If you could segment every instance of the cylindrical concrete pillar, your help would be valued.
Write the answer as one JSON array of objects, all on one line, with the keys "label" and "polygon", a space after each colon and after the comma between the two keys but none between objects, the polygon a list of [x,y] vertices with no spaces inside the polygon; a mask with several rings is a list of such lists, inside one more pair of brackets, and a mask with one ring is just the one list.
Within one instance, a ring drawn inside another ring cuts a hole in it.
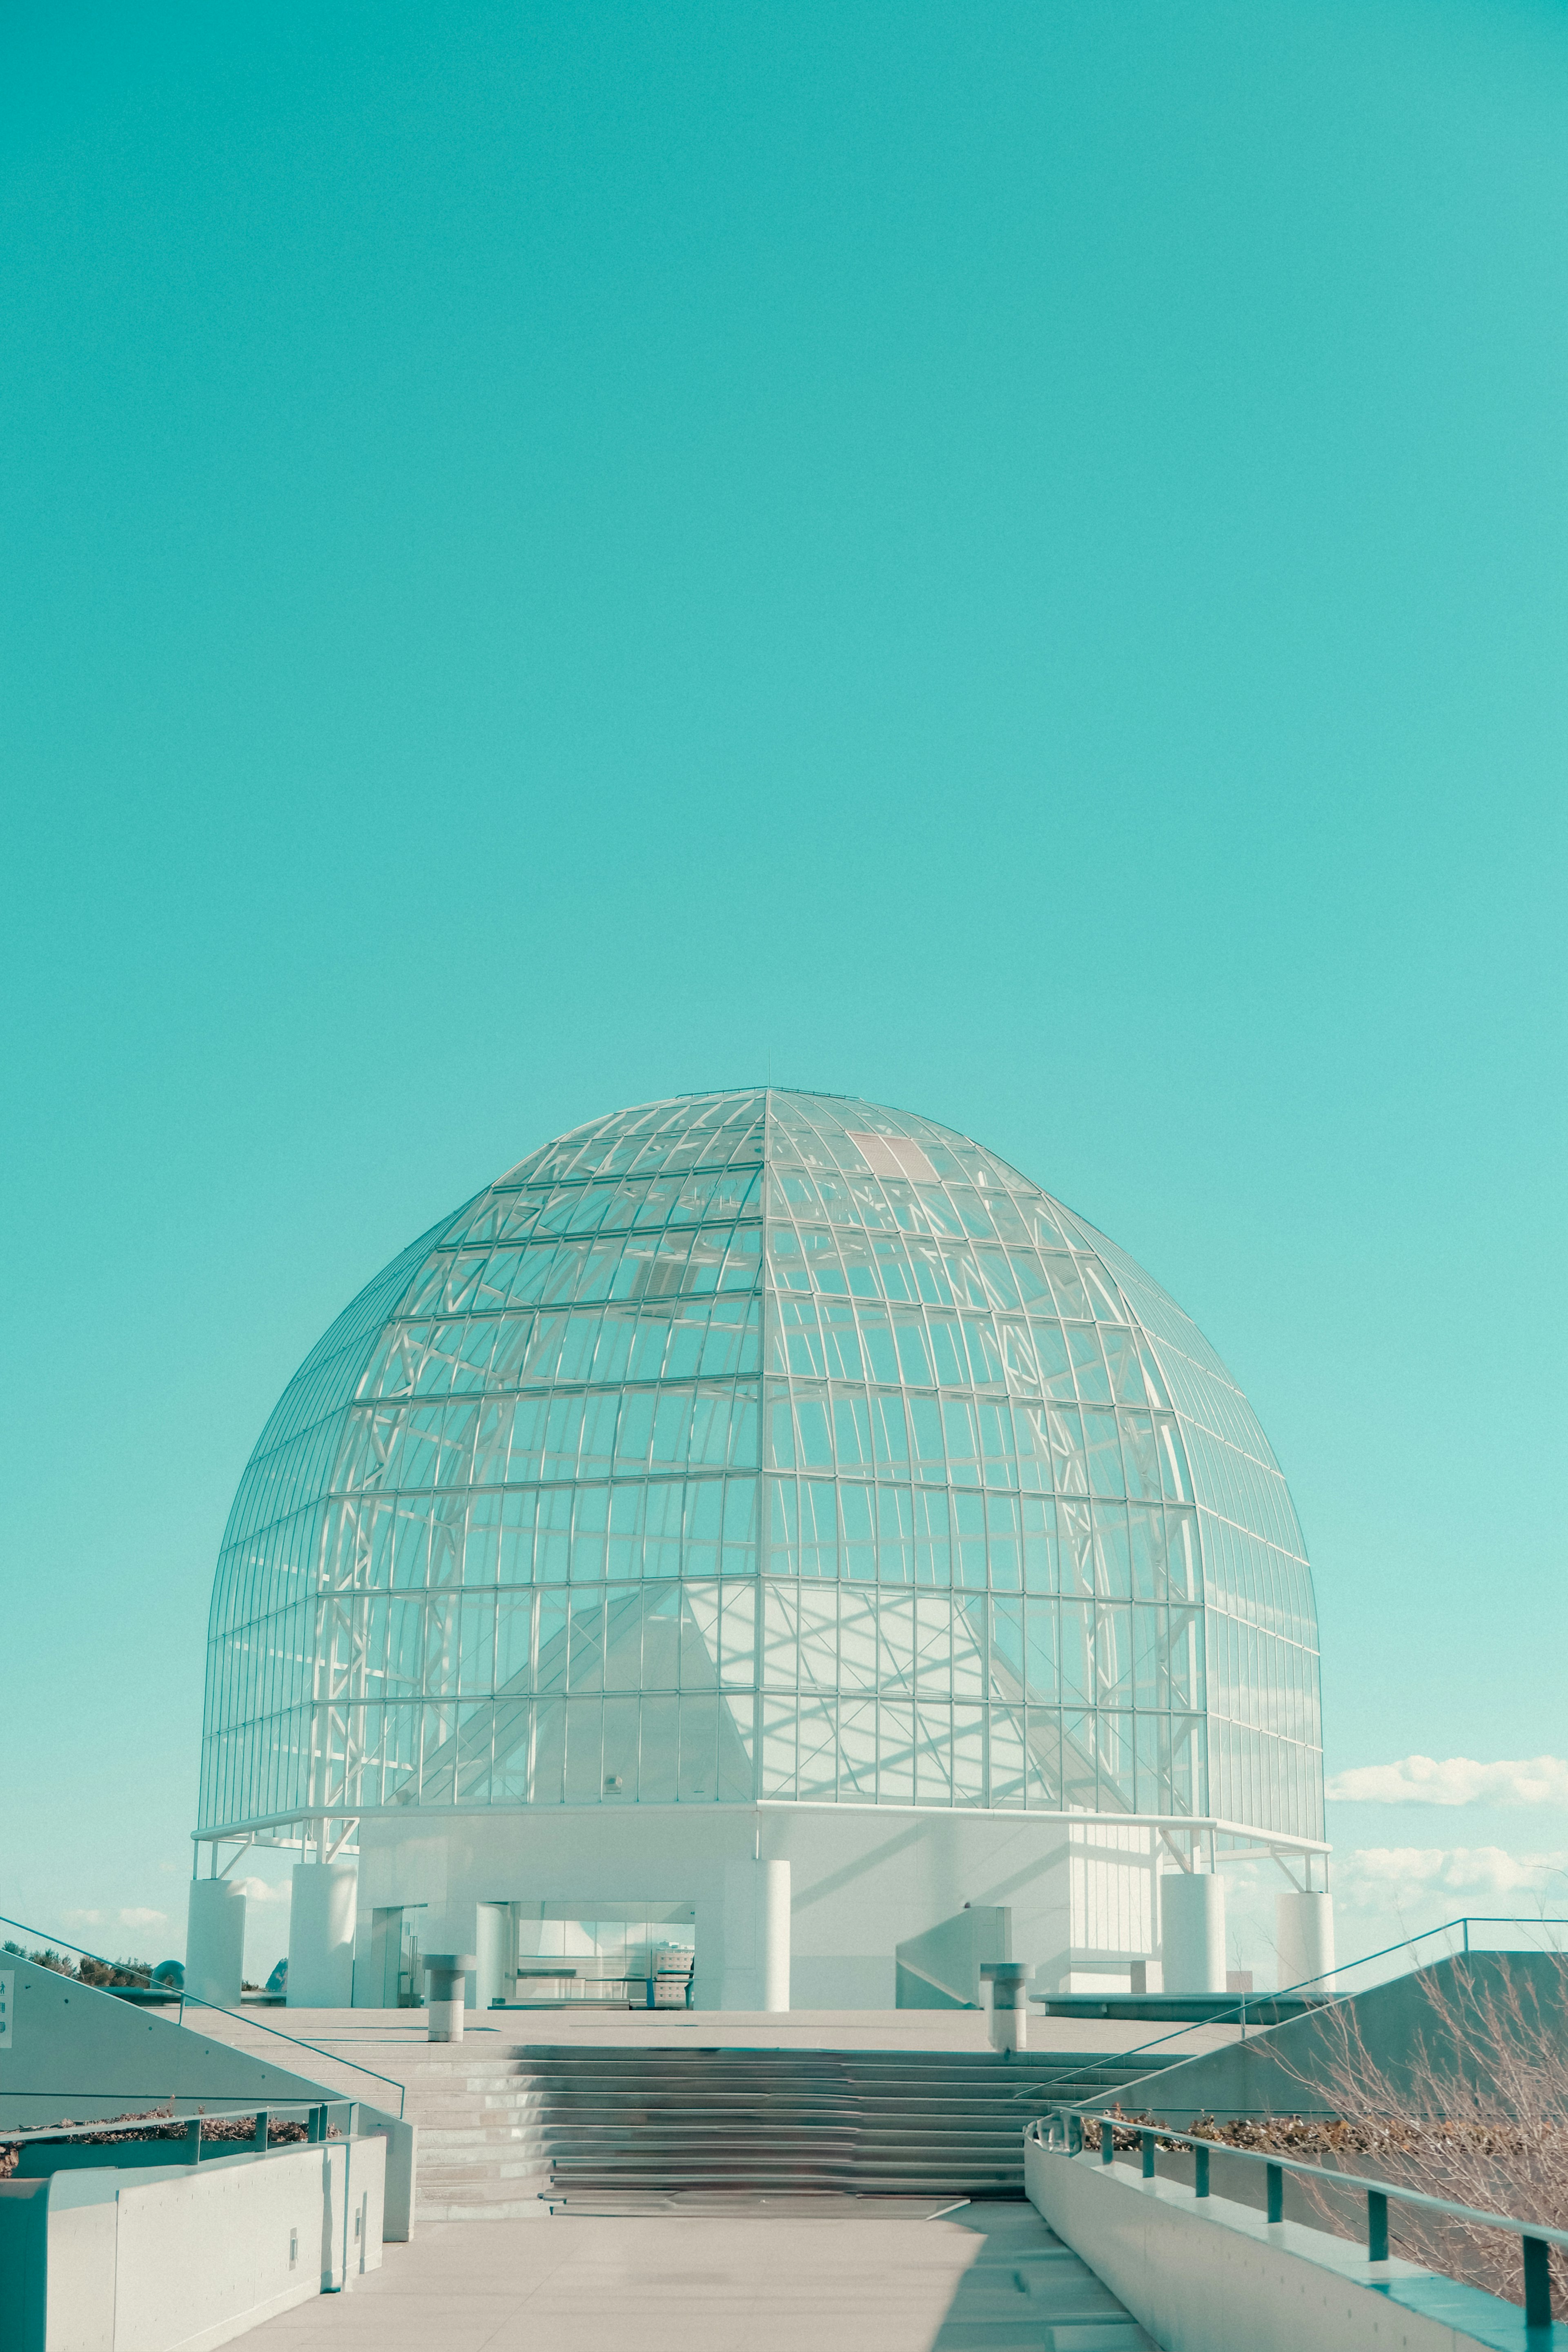
[{"label": "cylindrical concrete pillar", "polygon": [[790,2005],[791,1929],[791,1865],[788,1860],[768,1860],[760,1864],[764,1875],[762,1934],[763,1959],[763,2009],[768,2011],[789,2011]]},{"label": "cylindrical concrete pillar", "polygon": [[1027,2042],[1027,2021],[1026,1964],[1019,1961],[983,1962],[980,1973],[983,1981],[990,1985],[989,2037],[993,2048],[1006,2054],[1025,2049]]},{"label": "cylindrical concrete pillar", "polygon": [[299,1864],[293,1866],[287,1961],[287,2004],[292,2007],[347,2008],[351,2002],[357,1875],[355,1864]]},{"label": "cylindrical concrete pillar", "polygon": [[190,1884],[184,1979],[185,1991],[197,2000],[224,2007],[237,2007],[241,2001],[246,1900],[239,1885],[225,1878],[193,1878]]},{"label": "cylindrical concrete pillar", "polygon": [[460,2042],[464,2037],[466,1974],[476,1969],[477,1959],[475,1954],[426,1954],[423,1962],[427,1989],[428,2039],[432,2042]]},{"label": "cylindrical concrete pillar", "polygon": [[1226,1990],[1224,1881],[1212,1874],[1179,1871],[1165,1874],[1160,1880],[1163,1986],[1166,1994],[1223,1994]]},{"label": "cylindrical concrete pillar", "polygon": [[1276,1898],[1276,1937],[1279,1957],[1279,1990],[1285,1991],[1298,1985],[1317,1995],[1333,1992],[1334,1941],[1332,1896],[1326,1892],[1281,1892]]}]

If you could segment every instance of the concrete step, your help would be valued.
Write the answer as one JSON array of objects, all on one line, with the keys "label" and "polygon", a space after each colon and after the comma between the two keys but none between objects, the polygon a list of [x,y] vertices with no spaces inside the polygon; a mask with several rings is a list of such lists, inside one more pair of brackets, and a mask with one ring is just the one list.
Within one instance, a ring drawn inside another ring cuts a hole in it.
[{"label": "concrete step", "polygon": [[655,2210],[680,2198],[1022,2195],[1023,2127],[1050,2105],[1114,2094],[1121,2082],[1148,2069],[1093,2053],[1002,2059],[993,2053],[930,2053],[570,2048],[551,2044],[444,2059],[413,2070],[410,2112],[421,2127],[420,2212],[427,2219],[513,2215],[531,2191],[534,2197],[631,2199]]}]

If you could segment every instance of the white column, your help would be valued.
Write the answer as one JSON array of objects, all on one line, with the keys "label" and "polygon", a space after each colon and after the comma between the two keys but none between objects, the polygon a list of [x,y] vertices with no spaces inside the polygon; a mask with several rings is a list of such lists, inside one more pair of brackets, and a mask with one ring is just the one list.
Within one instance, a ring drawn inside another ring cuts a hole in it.
[{"label": "white column", "polygon": [[184,1979],[185,1990],[197,2000],[225,2007],[237,2007],[241,2001],[246,1900],[239,1885],[225,1878],[193,1878],[190,1884]]},{"label": "white column", "polygon": [[477,2011],[486,2011],[493,1998],[515,1999],[516,1978],[507,1979],[511,1919],[510,1906],[482,1902],[477,1906],[476,1933],[476,1977],[474,2004]]},{"label": "white column", "polygon": [[1299,1985],[1317,1995],[1333,1992],[1334,1941],[1332,1896],[1326,1892],[1281,1892],[1276,1898],[1276,1937],[1279,1958],[1279,1990],[1284,1991]]},{"label": "white column", "polygon": [[789,2011],[790,2005],[791,1920],[791,1865],[788,1860],[768,1860],[758,1865],[764,1874],[763,1901],[763,2010],[769,2011]]},{"label": "white column", "polygon": [[1218,1876],[1207,1873],[1177,1871],[1165,1874],[1160,1880],[1163,1986],[1166,1994],[1224,1994],[1226,1988],[1224,1883]]},{"label": "white column", "polygon": [[347,1864],[298,1864],[292,1869],[287,2000],[288,2006],[333,2008],[349,2006],[351,1999],[358,1865]]}]

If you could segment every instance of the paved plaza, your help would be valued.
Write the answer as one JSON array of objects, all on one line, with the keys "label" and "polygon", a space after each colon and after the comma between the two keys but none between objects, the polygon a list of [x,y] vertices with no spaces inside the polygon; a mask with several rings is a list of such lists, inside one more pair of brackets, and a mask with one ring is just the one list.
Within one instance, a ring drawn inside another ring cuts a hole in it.
[{"label": "paved plaza", "polygon": [[1030,2205],[1001,2202],[966,2206],[943,2218],[914,2218],[870,2210],[837,2215],[684,2215],[432,2225],[407,2245],[388,2245],[382,2270],[359,2281],[351,2294],[313,2301],[257,2328],[244,2340],[262,2352],[368,2347],[385,2352],[622,2352],[629,2343],[640,2352],[1132,2352],[1147,2342],[1091,2272],[1056,2241]]}]

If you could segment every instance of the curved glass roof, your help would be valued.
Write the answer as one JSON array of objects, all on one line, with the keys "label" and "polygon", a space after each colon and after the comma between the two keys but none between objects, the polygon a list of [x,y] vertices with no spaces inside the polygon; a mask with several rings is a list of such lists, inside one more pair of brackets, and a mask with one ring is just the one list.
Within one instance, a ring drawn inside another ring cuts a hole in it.
[{"label": "curved glass roof", "polygon": [[244,1475],[224,1539],[212,1606],[201,1812],[203,1829],[402,1807],[778,1801],[1214,1815],[1295,1836],[1322,1833],[1315,1616],[1309,1569],[1287,1486],[1249,1404],[1190,1319],[1114,1244],[991,1153],[935,1121],[846,1097],[747,1088],[649,1104],[592,1122],[538,1150],[398,1256],[347,1308],[290,1381]]}]

